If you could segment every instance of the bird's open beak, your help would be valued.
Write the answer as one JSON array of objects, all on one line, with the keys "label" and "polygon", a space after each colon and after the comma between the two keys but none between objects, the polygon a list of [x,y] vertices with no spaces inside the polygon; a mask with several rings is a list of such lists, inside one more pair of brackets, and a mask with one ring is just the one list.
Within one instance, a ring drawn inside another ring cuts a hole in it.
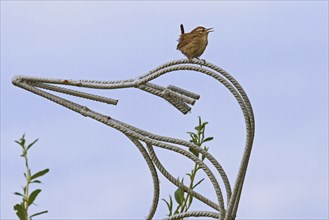
[{"label": "bird's open beak", "polygon": [[209,28],[205,30],[208,32],[209,34],[209,32],[213,32],[215,30],[213,28]]}]

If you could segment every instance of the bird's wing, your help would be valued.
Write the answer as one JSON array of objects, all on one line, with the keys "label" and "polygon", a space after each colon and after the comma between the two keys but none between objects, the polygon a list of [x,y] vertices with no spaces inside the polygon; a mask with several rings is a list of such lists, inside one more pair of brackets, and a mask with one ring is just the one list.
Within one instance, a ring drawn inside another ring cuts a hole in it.
[{"label": "bird's wing", "polygon": [[177,49],[180,49],[186,45],[192,42],[193,38],[190,36],[188,35],[190,34],[182,34],[178,40],[179,42],[177,46]]}]

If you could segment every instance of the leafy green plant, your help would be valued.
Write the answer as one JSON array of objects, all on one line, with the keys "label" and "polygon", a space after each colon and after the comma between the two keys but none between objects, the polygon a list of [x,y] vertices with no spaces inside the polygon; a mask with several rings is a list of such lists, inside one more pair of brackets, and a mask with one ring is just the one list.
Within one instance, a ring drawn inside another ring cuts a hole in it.
[{"label": "leafy green plant", "polygon": [[23,133],[23,136],[17,141],[18,140],[14,141],[21,146],[23,152],[21,156],[24,158],[25,162],[26,171],[24,174],[26,180],[26,184],[23,188],[23,193],[15,192],[14,194],[20,197],[22,197],[22,199],[21,203],[14,205],[14,210],[16,211],[16,215],[18,216],[20,220],[30,220],[35,216],[47,213],[49,211],[44,211],[33,214],[29,216],[28,211],[29,207],[33,204],[35,200],[41,191],[41,189],[37,189],[33,191],[30,194],[30,184],[34,183],[36,184],[40,184],[41,182],[38,178],[44,175],[49,172],[49,169],[45,169],[40,171],[33,174],[32,175],[31,170],[29,167],[28,158],[27,156],[28,150],[39,140],[37,139],[31,143],[26,146],[25,144],[26,140],[25,141],[25,136]]},{"label": "leafy green plant", "polygon": [[[193,197],[189,194],[184,192],[182,189],[178,188],[174,193],[174,197],[177,204],[177,206],[174,210],[174,203],[171,195],[169,195],[169,201],[162,199],[166,204],[169,212],[167,216],[170,216],[188,211],[193,201]],[[205,137],[205,129],[208,122],[202,122],[201,117],[199,117],[198,125],[199,126],[195,127],[196,132],[187,132],[190,136],[190,142],[191,142],[207,151],[209,148],[202,145],[206,142],[213,140],[213,137]],[[189,178],[189,188],[194,189],[205,179],[203,178],[197,181],[196,178],[197,172],[201,169],[197,163],[191,171],[191,172],[186,174]],[[197,152],[191,148],[188,150],[197,157],[203,161],[205,158],[202,154],[200,158],[199,152]],[[182,178],[181,183],[184,184],[184,178]]]}]

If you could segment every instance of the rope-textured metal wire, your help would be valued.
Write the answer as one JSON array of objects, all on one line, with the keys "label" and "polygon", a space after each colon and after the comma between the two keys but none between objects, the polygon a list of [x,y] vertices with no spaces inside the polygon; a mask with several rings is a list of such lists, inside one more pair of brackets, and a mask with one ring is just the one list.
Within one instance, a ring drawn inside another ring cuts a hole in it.
[{"label": "rope-textured metal wire", "polygon": [[221,175],[223,182],[225,186],[227,196],[227,200],[230,200],[231,194],[231,189],[229,180],[224,170],[217,160],[207,151],[197,146],[190,142],[185,141],[178,139],[167,137],[162,136],[153,134],[124,123],[119,121],[115,119],[111,119],[117,123],[119,123],[124,126],[128,129],[130,129],[140,134],[140,135],[148,137],[161,142],[166,142],[175,144],[179,145],[183,147],[191,148],[195,151],[196,151],[205,156],[211,163],[216,169],[219,174]]},{"label": "rope-textured metal wire", "polygon": [[[234,219],[236,215],[253,144],[255,128],[254,116],[251,104],[247,95],[243,88],[232,76],[222,69],[215,65],[201,60],[184,60],[175,60],[164,64],[136,78],[123,80],[111,81],[83,80],[59,79],[53,79],[25,76],[18,76],[13,79],[13,84],[24,89],[41,96],[76,112],[105,124],[125,134],[134,144],[138,148],[145,160],[150,170],[153,179],[154,191],[152,204],[147,219],[152,219],[157,209],[159,198],[159,180],[157,174],[156,168],[172,183],[202,202],[206,204],[217,211],[217,213],[206,211],[198,211],[181,213],[167,218],[171,220],[180,219],[187,217],[208,217],[217,218],[223,220],[229,220]],[[57,92],[108,104],[116,105],[119,100],[78,91],[55,85],[82,87],[97,89],[114,89],[134,87],[164,99],[184,114],[190,111],[195,102],[201,97],[194,93],[172,85],[165,87],[149,82],[170,72],[184,71],[194,71],[202,73],[215,79],[227,88],[236,99],[242,111],[245,120],[246,132],[245,148],[232,192],[229,180],[224,170],[220,164],[210,153],[199,147],[189,142],[173,138],[153,134],[103,114],[94,111],[85,106],[78,104],[45,91],[46,90]],[[214,188],[218,202],[214,202],[184,185],[177,179],[172,176],[162,165],[154,152],[153,147],[158,147],[178,153],[190,159],[199,165],[208,177]],[[215,168],[216,174],[220,176],[225,188],[227,206],[225,208],[223,196],[220,186],[215,174],[207,165],[193,154],[182,148],[190,148],[202,154]],[[145,143],[144,147],[141,142]]]},{"label": "rope-textured metal wire", "polygon": [[219,210],[219,206],[214,202],[210,200],[198,193],[194,191],[185,185],[180,182],[179,179],[175,178],[166,170],[157,157],[153,149],[152,145],[148,144],[147,145],[150,156],[152,159],[155,165],[164,176],[171,182],[175,185],[199,200],[211,207],[215,209],[215,210]]},{"label": "rope-textured metal wire", "polygon": [[220,219],[220,217],[217,213],[205,211],[194,211],[190,212],[186,212],[174,215],[167,218],[164,220],[180,220],[187,217],[208,217]]},{"label": "rope-textured metal wire", "polygon": [[143,146],[138,140],[134,139],[133,139],[128,136],[128,137],[136,146],[139,150],[146,161],[149,168],[150,169],[153,181],[154,188],[154,192],[152,204],[150,211],[146,219],[148,220],[152,219],[156,211],[157,206],[158,206],[160,190],[159,181],[157,173],[154,165],[146,150]]}]

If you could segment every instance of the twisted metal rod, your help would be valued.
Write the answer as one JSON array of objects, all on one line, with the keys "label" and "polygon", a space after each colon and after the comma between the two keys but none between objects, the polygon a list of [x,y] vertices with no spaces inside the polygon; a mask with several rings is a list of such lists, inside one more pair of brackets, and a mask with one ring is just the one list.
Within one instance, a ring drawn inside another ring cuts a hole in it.
[{"label": "twisted metal rod", "polygon": [[165,142],[180,145],[180,146],[190,148],[206,157],[216,169],[222,178],[223,182],[225,186],[227,196],[227,200],[229,201],[231,196],[231,188],[229,180],[224,170],[220,164],[209,152],[190,142],[178,139],[162,136],[151,133],[137,128],[131,125],[122,122],[115,119],[111,119],[116,123],[118,123],[130,130],[131,130],[141,135],[152,139],[156,141]]},{"label": "twisted metal rod", "polygon": [[152,160],[146,150],[143,146],[139,141],[128,136],[127,136],[136,146],[139,150],[147,163],[148,166],[151,172],[152,177],[153,181],[154,190],[152,191],[154,192],[153,197],[152,205],[148,215],[146,219],[148,220],[152,219],[156,211],[158,205],[159,199],[160,190],[159,181],[156,169],[152,161]]},{"label": "twisted metal rod", "polygon": [[[201,161],[193,155],[188,152],[173,146],[156,141],[152,141],[149,137],[145,137],[136,133],[135,131],[129,130],[125,127],[121,125],[119,121],[112,119],[110,117],[93,111],[84,106],[77,104],[38,89],[26,84],[19,84],[18,86],[22,87],[34,93],[42,96],[52,101],[62,105],[87,117],[90,117],[98,121],[108,125],[122,132],[128,136],[150,143],[156,146],[162,147],[167,149],[171,149],[177,152],[187,156],[194,160],[199,160],[197,162],[200,166],[206,173],[210,179],[214,186],[218,199],[218,203],[220,204],[221,212],[225,212],[223,200],[221,193],[221,191],[216,179],[208,167],[204,165],[202,161]],[[202,153],[203,148],[197,147],[196,150],[200,149],[200,153]]]},{"label": "twisted metal rod", "polygon": [[[175,151],[182,154],[199,163],[213,184],[217,197],[219,205],[219,210],[221,214],[214,218],[229,220],[235,218],[250,157],[254,136],[254,117],[252,108],[248,97],[240,84],[229,74],[217,66],[207,62],[196,60],[189,61],[185,59],[172,61],[164,64],[135,79],[112,81],[81,80],[55,79],[47,79],[35,77],[17,77],[13,79],[13,84],[57,103],[81,114],[99,121],[120,131],[129,137],[138,148],[143,147],[138,140],[145,142],[148,148],[153,163],[157,165],[155,157],[151,155],[150,146],[156,146]],[[36,87],[63,93],[106,103],[111,104],[116,104],[117,100],[55,86],[48,85],[48,83],[100,89],[115,89],[133,87],[138,88],[165,99],[184,114],[190,111],[191,107],[200,96],[175,86],[162,87],[148,82],[167,73],[181,70],[190,70],[200,72],[213,77],[221,83],[233,94],[241,108],[245,119],[246,129],[246,139],[245,148],[239,170],[237,175],[232,194],[228,179],[224,171],[218,162],[212,155],[200,148],[188,142],[187,143],[181,140],[154,135],[114,119],[109,116],[103,115],[71,101],[58,97],[39,89],[35,88]],[[202,161],[195,160],[195,156],[180,148],[166,143],[177,144],[184,147],[190,147],[205,156],[213,165],[221,176],[225,186],[228,205],[226,210],[225,210],[220,188],[215,177],[208,167],[204,165]],[[154,191],[154,198],[152,207],[148,217],[153,216],[157,206],[156,193]],[[157,178],[154,174],[153,167],[148,164],[155,184]],[[145,156],[144,148],[140,150],[144,157],[149,158],[149,155]],[[192,66],[187,64],[193,64],[202,65],[203,67]],[[202,197],[198,197],[199,201],[206,201]],[[193,194],[193,191],[187,193]]]},{"label": "twisted metal rod", "polygon": [[[206,164],[204,163],[197,157],[193,154],[176,146],[171,145],[157,141],[153,140],[149,138],[145,138],[134,131],[125,129],[119,125],[120,126],[116,128],[121,131],[125,134],[143,141],[148,144],[169,150],[183,155],[189,158],[199,165],[199,166],[206,174],[213,185],[215,190],[219,206],[219,211],[222,215],[221,216],[225,217],[225,211],[223,198],[222,193],[220,187],[216,178],[212,172]],[[102,120],[102,115],[99,119],[101,122],[109,125],[111,120],[113,119],[108,119],[108,123]]]},{"label": "twisted metal rod", "polygon": [[[216,71],[222,74],[238,91],[246,107],[242,107],[239,101],[240,106],[244,114],[246,122],[247,135],[246,140],[245,150],[237,177],[235,186],[233,194],[233,198],[230,202],[228,209],[227,217],[224,219],[230,219],[231,215],[236,216],[237,209],[241,194],[243,184],[248,165],[254,137],[254,116],[251,104],[247,95],[242,87],[232,76],[222,69],[215,65],[210,63],[197,60],[187,61],[189,60],[180,60],[176,61],[170,62],[159,67],[140,78],[154,77],[152,74],[157,71],[163,69],[167,68],[167,67],[179,64],[192,63],[203,65]],[[218,79],[215,74],[214,78],[216,78],[223,83],[220,79]]]},{"label": "twisted metal rod", "polygon": [[187,217],[209,217],[213,218],[220,219],[220,215],[217,213],[206,211],[193,211],[189,212],[186,212],[178,214],[176,214],[165,219],[166,220],[180,220]]},{"label": "twisted metal rod", "polygon": [[229,74],[224,70],[212,64],[207,63],[207,66],[219,72],[231,82],[237,89],[240,93],[244,100],[247,106],[248,115],[248,119],[250,120],[249,126],[250,124],[250,136],[248,141],[246,144],[246,146],[243,157],[240,167],[240,171],[236,180],[242,182],[237,190],[236,189],[237,193],[236,199],[234,202],[234,206],[232,209],[232,214],[233,218],[235,218],[239,202],[241,195],[243,184],[243,183],[246,173],[252,148],[254,137],[255,127],[255,123],[253,111],[250,101],[246,93],[240,84]]},{"label": "twisted metal rod", "polygon": [[118,123],[114,120],[99,113],[94,112],[90,110],[87,113],[89,117],[91,117],[100,122],[108,125],[120,131],[126,135],[130,137],[132,137],[145,142],[146,144],[150,144],[156,146],[176,152],[185,156],[189,158],[199,165],[201,169],[203,169],[206,174],[213,185],[216,193],[219,205],[219,212],[222,214],[220,219],[223,219],[225,215],[225,211],[223,197],[220,188],[216,179],[216,178],[208,167],[198,158],[193,154],[189,152],[178,147],[157,141],[153,140],[149,137],[145,137],[131,130],[129,130],[123,126]]},{"label": "twisted metal rod", "polygon": [[[231,191],[229,182],[227,177],[224,171],[217,161],[207,152],[202,149],[199,149],[199,147],[191,145],[191,143],[187,142],[178,142],[178,144],[185,144],[185,146],[190,147],[194,149],[204,155],[212,162],[222,177],[224,182],[227,193],[228,200],[228,202],[231,195]],[[94,81],[80,80],[79,86],[85,86],[89,87],[91,82],[94,83],[105,83],[104,81]],[[184,90],[184,94],[189,93],[187,94],[191,97],[198,98],[198,96],[197,95],[190,92],[188,92]],[[74,84],[78,84],[73,81],[65,80],[64,80],[66,84],[70,84],[70,83]],[[54,82],[58,83],[59,80],[48,80],[50,79],[44,81],[50,82]],[[164,74],[169,71],[172,71],[167,69],[164,73],[163,71],[162,74]],[[182,91],[183,90],[176,87],[176,91],[178,90]],[[125,82],[129,82],[133,80],[124,80]],[[113,83],[117,84],[117,81]],[[106,81],[106,83],[110,83],[107,81]],[[83,84],[86,83],[87,83],[87,85]],[[115,86],[119,86],[121,85],[117,85]],[[169,141],[171,140],[167,140],[165,141]],[[84,81],[83,82],[83,83],[80,82]]]},{"label": "twisted metal rod", "polygon": [[155,153],[151,144],[147,144],[147,147],[149,151],[150,156],[153,161],[155,165],[162,174],[171,182],[175,185],[180,188],[184,191],[190,194],[197,199],[211,207],[218,211],[219,210],[219,206],[217,204],[198,193],[188,187],[179,181],[179,179],[173,177],[163,166],[157,157]]},{"label": "twisted metal rod", "polygon": [[43,83],[37,82],[35,83],[30,83],[30,85],[48,90],[59,92],[65,94],[72,95],[78,97],[89,99],[95,101],[102,102],[108,104],[116,105],[118,102],[118,100],[113,99],[96,95],[79,91],[69,89],[51,85]]},{"label": "twisted metal rod", "polygon": [[[164,64],[162,70],[160,67],[158,72],[152,72],[152,74],[146,74],[143,78],[141,76],[142,82],[151,80],[159,76],[169,72],[180,70],[191,70],[201,72],[211,76],[219,81],[228,88],[237,100],[243,112],[245,120],[247,133],[245,149],[243,157],[237,177],[235,186],[232,197],[233,197],[230,201],[227,211],[228,213],[225,220],[228,220],[232,215],[236,215],[239,200],[241,195],[242,187],[246,172],[250,156],[254,135],[254,120],[252,108],[248,98],[241,86],[230,75],[224,71],[218,68],[214,65],[209,65],[205,64],[205,66],[215,69],[219,71],[225,75],[225,76],[232,84],[229,83],[221,77],[215,73],[198,67],[193,66],[189,66],[167,67],[172,64]],[[233,85],[237,86],[237,90],[232,86]]]}]

